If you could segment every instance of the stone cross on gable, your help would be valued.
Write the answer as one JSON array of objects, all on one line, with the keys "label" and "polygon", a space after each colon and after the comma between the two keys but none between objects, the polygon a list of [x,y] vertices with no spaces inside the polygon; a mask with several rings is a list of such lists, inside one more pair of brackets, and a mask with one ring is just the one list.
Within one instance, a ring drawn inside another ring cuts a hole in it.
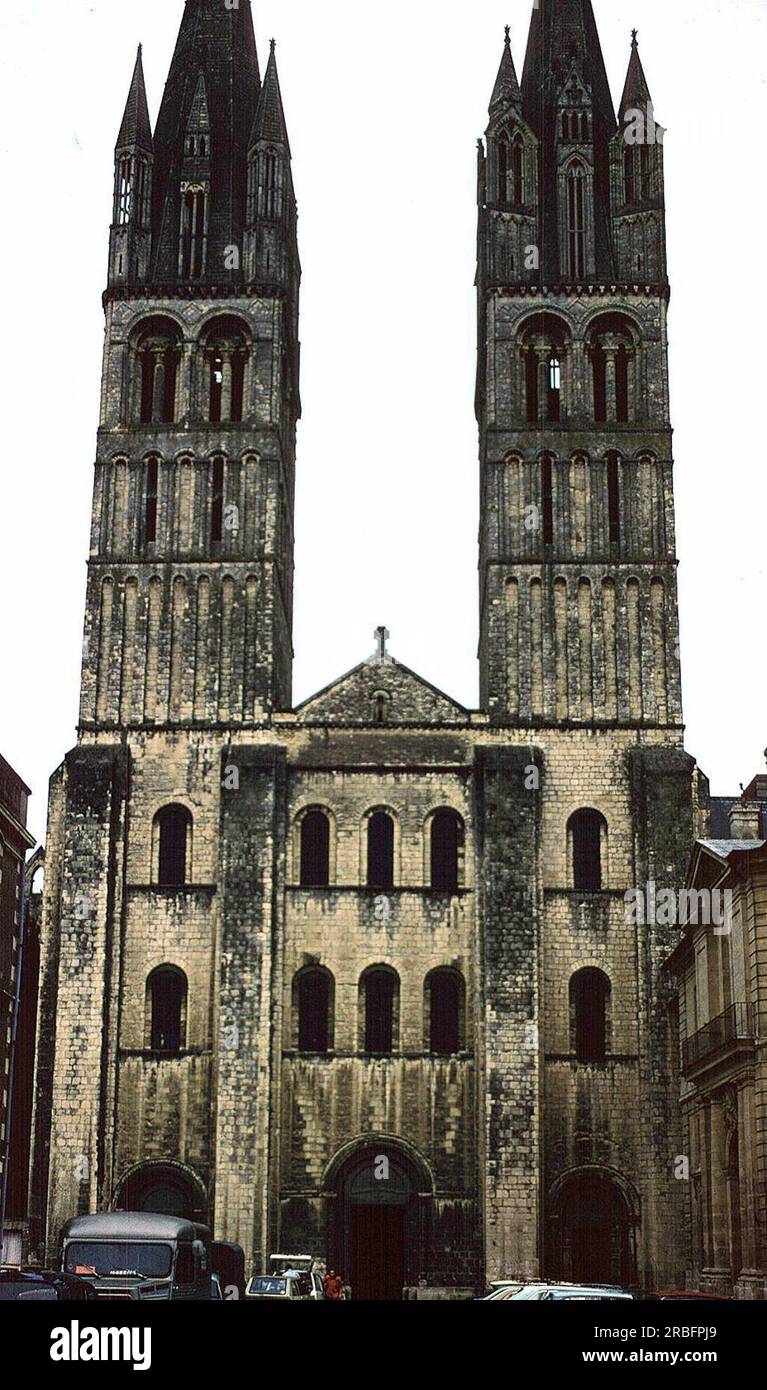
[{"label": "stone cross on gable", "polygon": [[374,635],[377,643],[377,649],[376,656],[379,661],[385,662],[389,659],[386,644],[390,637],[390,631],[384,626],[379,626],[375,631]]}]

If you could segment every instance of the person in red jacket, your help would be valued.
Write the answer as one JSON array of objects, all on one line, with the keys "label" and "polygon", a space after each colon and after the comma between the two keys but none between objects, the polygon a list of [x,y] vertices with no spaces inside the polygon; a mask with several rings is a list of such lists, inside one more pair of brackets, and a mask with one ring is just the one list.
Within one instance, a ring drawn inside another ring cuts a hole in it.
[{"label": "person in red jacket", "polygon": [[326,1300],[338,1301],[342,1299],[343,1295],[343,1282],[341,1276],[337,1274],[331,1269],[326,1274],[323,1280],[323,1288]]}]

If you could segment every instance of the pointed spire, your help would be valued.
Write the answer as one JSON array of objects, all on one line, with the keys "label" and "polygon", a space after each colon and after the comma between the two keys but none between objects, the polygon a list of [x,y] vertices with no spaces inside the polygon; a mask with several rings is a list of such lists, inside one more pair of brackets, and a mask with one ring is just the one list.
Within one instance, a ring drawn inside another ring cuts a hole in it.
[{"label": "pointed spire", "polygon": [[227,246],[240,243],[243,230],[247,176],[247,140],[259,96],[260,80],[250,0],[239,0],[235,8],[218,0],[185,0],[178,37],[155,130],[154,225],[154,276],[158,281],[175,280],[178,274],[178,230],[180,222],[181,174],[186,136],[202,74],[210,126],[211,214],[207,245],[207,259],[210,269],[224,266]]},{"label": "pointed spire", "polygon": [[632,46],[626,81],[619,109],[619,120],[622,125],[626,111],[633,109],[639,109],[646,111],[652,101],[648,85],[639,53],[638,42],[638,32],[635,28],[632,32]]},{"label": "pointed spire", "polygon": [[290,158],[290,146],[280,87],[276,57],[276,42],[273,38],[270,43],[270,55],[265,73],[260,97],[254,120],[249,143],[249,148],[262,141],[282,147]]},{"label": "pointed spire", "polygon": [[615,128],[615,113],[591,0],[536,0],[532,17],[522,81],[524,116],[537,132],[541,135],[546,108],[551,109],[555,97],[575,63],[583,79],[591,90],[594,111],[599,125],[611,134]]},{"label": "pointed spire", "polygon": [[152,136],[143,68],[142,45],[139,46],[128,98],[115,149],[139,148],[149,153],[153,150]]},{"label": "pointed spire", "polygon": [[505,28],[505,44],[500,66],[489,108],[492,114],[499,106],[521,105],[521,94],[511,50],[510,28],[507,24]]}]

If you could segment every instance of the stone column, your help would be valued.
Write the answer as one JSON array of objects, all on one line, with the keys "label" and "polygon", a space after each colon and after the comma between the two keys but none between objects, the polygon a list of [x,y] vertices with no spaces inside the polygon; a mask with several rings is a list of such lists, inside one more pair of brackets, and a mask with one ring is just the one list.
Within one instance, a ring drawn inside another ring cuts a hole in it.
[{"label": "stone column", "polygon": [[728,1190],[727,1175],[724,1161],[725,1151],[725,1127],[723,1103],[713,1098],[710,1104],[710,1191],[712,1239],[711,1264],[708,1272],[719,1277],[730,1278],[731,1265],[729,1241]]},{"label": "stone column", "polygon": [[242,415],[244,421],[252,418],[254,411],[253,391],[254,375],[254,349],[245,349],[243,372],[243,402]]},{"label": "stone column", "polygon": [[165,350],[158,350],[155,355],[153,375],[153,387],[152,418],[153,422],[162,422],[164,413],[165,375]]},{"label": "stone column", "polygon": [[568,391],[567,406],[573,416],[580,417],[586,414],[585,386],[591,374],[586,365],[585,345],[582,339],[573,340],[568,366],[573,367],[568,372]]},{"label": "stone column", "polygon": [[617,383],[616,364],[617,348],[605,346],[604,350],[605,360],[606,408],[606,419],[608,423],[615,423],[617,416]]},{"label": "stone column", "polygon": [[739,1085],[738,1094],[739,1176],[742,1250],[742,1266],[741,1278],[763,1278],[758,1269],[756,1213],[757,1209],[757,1198],[755,1182],[755,1169],[756,1157],[754,1141],[753,1108],[753,1086],[748,1080]]},{"label": "stone column", "polygon": [[185,342],[182,347],[177,372],[175,408],[175,417],[177,421],[188,419],[191,413],[192,388],[192,365],[194,348],[193,344]]},{"label": "stone column", "polygon": [[538,359],[538,414],[540,422],[548,422],[548,415],[549,381],[550,365],[549,360],[550,354],[548,349],[537,349]]},{"label": "stone column", "polygon": [[231,348],[222,348],[221,352],[222,362],[221,415],[221,422],[231,421],[232,409],[232,393],[233,375],[232,352]]},{"label": "stone column", "polygon": [[633,351],[628,351],[627,372],[628,418],[631,423],[637,420],[636,379],[638,355]]}]

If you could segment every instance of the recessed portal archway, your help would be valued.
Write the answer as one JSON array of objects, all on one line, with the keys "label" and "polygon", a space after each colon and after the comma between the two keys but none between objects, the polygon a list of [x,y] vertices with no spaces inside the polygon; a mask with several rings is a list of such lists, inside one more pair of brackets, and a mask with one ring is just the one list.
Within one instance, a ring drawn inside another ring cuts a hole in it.
[{"label": "recessed portal archway", "polygon": [[331,1164],[327,1186],[331,1200],[328,1263],[351,1285],[353,1301],[401,1301],[404,1286],[415,1284],[426,1271],[427,1229],[433,1191],[430,1173],[419,1155],[392,1139],[372,1140],[344,1149]]},{"label": "recessed portal archway", "polygon": [[636,1256],[637,1205],[626,1185],[610,1172],[596,1168],[586,1168],[564,1176],[555,1186],[549,1198],[548,1241],[547,1263],[549,1276],[554,1279],[592,1284],[614,1284],[629,1287],[637,1283]]},{"label": "recessed portal archway", "polygon": [[138,1165],[123,1176],[118,1186],[113,1205],[115,1210],[146,1212],[176,1216],[205,1224],[208,1219],[208,1203],[205,1188],[196,1175],[182,1165],[174,1163],[149,1163]]}]

